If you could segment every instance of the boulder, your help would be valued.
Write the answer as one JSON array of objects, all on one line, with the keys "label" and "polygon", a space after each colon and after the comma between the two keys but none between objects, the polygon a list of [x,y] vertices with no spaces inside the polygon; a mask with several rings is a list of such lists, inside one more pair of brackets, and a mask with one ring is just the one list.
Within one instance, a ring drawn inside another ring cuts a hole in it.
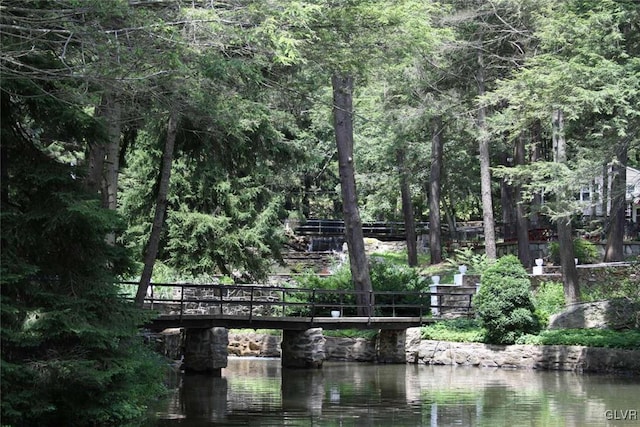
[{"label": "boulder", "polygon": [[549,329],[609,329],[616,330],[640,328],[640,303],[627,298],[619,298],[610,300],[575,304],[571,305],[564,311],[551,317],[549,321]]}]

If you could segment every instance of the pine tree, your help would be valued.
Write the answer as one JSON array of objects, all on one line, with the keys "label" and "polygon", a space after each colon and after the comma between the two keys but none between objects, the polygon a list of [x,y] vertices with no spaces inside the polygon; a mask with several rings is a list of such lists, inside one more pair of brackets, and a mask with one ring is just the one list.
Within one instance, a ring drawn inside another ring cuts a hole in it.
[{"label": "pine tree", "polygon": [[[80,162],[89,143],[105,143],[109,134],[91,111],[96,88],[90,60],[99,57],[81,49],[99,48],[86,37],[96,35],[83,26],[84,19],[107,11],[87,2],[84,8],[73,9],[74,4],[46,3],[3,2],[1,120],[2,187],[1,212],[1,351],[2,424],[18,426],[72,426],[120,424],[145,414],[148,401],[161,393],[163,372],[156,357],[146,349],[138,336],[138,326],[144,323],[144,316],[120,295],[117,278],[131,269],[130,253],[120,246],[108,243],[107,238],[121,231],[124,223],[114,211],[103,208],[99,195],[90,191],[86,181],[87,171]],[[88,61],[81,64],[82,52]]]}]

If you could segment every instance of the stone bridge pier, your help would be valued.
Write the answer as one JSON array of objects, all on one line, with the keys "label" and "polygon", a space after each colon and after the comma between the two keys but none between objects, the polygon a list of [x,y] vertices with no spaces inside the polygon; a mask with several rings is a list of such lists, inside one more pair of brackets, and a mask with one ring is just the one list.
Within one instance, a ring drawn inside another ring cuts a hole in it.
[{"label": "stone bridge pier", "polygon": [[283,336],[281,346],[281,363],[283,368],[321,368],[326,357],[325,352],[325,346],[326,340],[322,333],[322,328],[314,328],[301,331],[295,330],[283,330]]},{"label": "stone bridge pier", "polygon": [[406,329],[401,329],[399,330],[379,330],[376,340],[376,359],[378,363],[401,364],[406,364],[406,358],[405,346],[406,340]]},{"label": "stone bridge pier", "polygon": [[[186,372],[192,372],[209,373],[215,376],[221,376],[221,369],[227,367],[228,349],[229,342],[227,329],[223,327],[216,327],[207,329],[187,328],[185,332],[185,339],[183,367]],[[320,369],[326,357],[325,346],[326,341],[322,328],[312,328],[305,330],[283,330],[281,346],[281,364],[283,368]],[[406,337],[406,328],[397,330],[380,330],[375,343],[376,353],[376,362],[381,363],[389,363],[402,364],[406,363],[405,345]]]},{"label": "stone bridge pier", "polygon": [[[287,368],[320,368],[326,358],[325,349],[325,344],[326,340],[323,335],[320,327],[303,331],[284,330],[281,346],[282,352],[281,356],[282,360],[282,367]],[[400,329],[398,330],[380,330],[376,340],[376,360],[378,363],[401,364],[406,364],[406,353],[405,349],[406,337],[406,329]]]},{"label": "stone bridge pier", "polygon": [[209,373],[217,377],[221,376],[221,369],[227,367],[228,351],[228,330],[223,327],[208,328],[210,329],[187,328],[185,332],[185,339],[183,365],[185,372],[190,372]]}]

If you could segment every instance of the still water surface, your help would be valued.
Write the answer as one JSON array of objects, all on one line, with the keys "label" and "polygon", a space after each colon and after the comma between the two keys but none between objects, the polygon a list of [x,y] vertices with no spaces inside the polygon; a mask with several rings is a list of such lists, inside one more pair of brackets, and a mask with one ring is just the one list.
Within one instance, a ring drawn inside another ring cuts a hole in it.
[{"label": "still water surface", "polygon": [[336,362],[326,362],[321,370],[293,370],[281,368],[279,359],[231,358],[221,378],[196,375],[180,375],[176,377],[173,392],[169,401],[157,414],[156,427],[202,426],[430,426],[640,426],[640,378],[629,377],[466,367],[410,365],[386,365]]}]

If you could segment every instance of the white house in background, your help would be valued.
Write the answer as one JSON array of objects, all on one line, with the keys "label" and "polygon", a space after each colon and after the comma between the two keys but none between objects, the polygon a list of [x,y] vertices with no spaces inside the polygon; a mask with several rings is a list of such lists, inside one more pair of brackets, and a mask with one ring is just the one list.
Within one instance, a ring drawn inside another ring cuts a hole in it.
[{"label": "white house in background", "polygon": [[[585,207],[582,213],[587,216],[603,216],[603,211],[606,205],[606,213],[610,215],[611,205],[611,175],[607,177],[606,184],[608,189],[607,193],[608,197],[605,203],[603,203],[602,190],[604,184],[604,180],[602,176],[595,179],[592,185],[588,187],[583,187],[579,195],[579,200],[585,203]],[[630,167],[626,167],[626,200],[627,204],[626,215],[628,220],[638,224],[640,221],[640,170]]]},{"label": "white house in background", "polygon": [[632,220],[636,224],[640,222],[640,170],[628,167],[627,170],[627,194],[626,198],[629,205],[630,212],[630,216]]}]

